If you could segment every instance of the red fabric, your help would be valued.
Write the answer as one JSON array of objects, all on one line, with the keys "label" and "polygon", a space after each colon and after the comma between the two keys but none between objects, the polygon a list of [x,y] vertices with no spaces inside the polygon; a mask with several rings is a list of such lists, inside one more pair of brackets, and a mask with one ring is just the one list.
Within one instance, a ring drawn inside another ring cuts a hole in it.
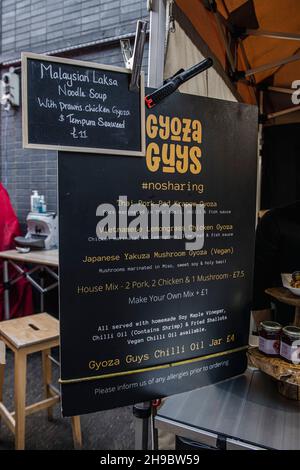
[{"label": "red fabric", "polygon": [[[0,182],[0,251],[12,249],[15,247],[14,238],[20,234],[20,229],[17,217],[11,204],[9,195]],[[26,279],[22,278],[10,288],[10,318],[28,315],[33,313],[32,293],[31,286]],[[1,259],[0,264],[0,321],[4,319],[4,299],[3,276],[3,262]],[[9,271],[10,278],[16,274],[14,268],[10,266]]]}]

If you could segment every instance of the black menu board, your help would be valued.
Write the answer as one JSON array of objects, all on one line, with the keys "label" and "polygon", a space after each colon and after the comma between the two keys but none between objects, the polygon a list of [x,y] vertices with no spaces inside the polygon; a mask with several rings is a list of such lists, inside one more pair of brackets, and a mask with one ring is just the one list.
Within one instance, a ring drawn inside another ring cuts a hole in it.
[{"label": "black menu board", "polygon": [[[219,381],[243,372],[246,367],[246,351],[248,343],[255,227],[257,124],[257,107],[179,93],[175,93],[146,114],[147,151],[145,159],[123,158],[116,155],[100,159],[92,155],[73,154],[71,159],[65,152],[59,152],[59,209],[61,360],[62,404],[64,415],[80,414],[144,401],[182,392]],[[136,203],[143,204],[150,214],[151,204],[204,204],[204,244],[201,248],[187,245],[187,240],[176,238],[174,229],[180,226],[172,220],[170,238],[133,238]],[[100,236],[102,229],[113,235],[104,240]],[[128,222],[124,231],[124,216]]]},{"label": "black menu board", "polygon": [[130,72],[126,69],[67,59],[28,53],[22,53],[22,60],[23,138],[23,147],[28,148],[36,148],[127,155],[144,155],[145,147],[144,116],[144,91],[143,76],[141,76],[140,92],[133,92],[129,91]]}]

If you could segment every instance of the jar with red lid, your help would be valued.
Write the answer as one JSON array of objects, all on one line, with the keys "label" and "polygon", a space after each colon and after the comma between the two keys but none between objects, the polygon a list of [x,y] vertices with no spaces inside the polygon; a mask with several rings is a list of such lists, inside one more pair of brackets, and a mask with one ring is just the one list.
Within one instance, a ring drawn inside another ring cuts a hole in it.
[{"label": "jar with red lid", "polygon": [[260,323],[259,338],[259,350],[263,353],[269,356],[273,356],[274,357],[279,356],[280,350],[280,343],[282,327],[279,323],[271,321],[264,321]]},{"label": "jar with red lid", "polygon": [[288,326],[282,329],[282,334],[280,352],[280,356],[290,363],[296,364],[300,365],[300,328],[295,326]]}]

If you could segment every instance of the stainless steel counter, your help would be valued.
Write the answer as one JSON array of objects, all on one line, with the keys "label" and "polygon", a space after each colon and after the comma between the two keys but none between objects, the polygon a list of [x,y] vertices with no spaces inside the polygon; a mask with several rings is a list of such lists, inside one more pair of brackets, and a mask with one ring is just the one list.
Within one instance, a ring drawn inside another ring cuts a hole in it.
[{"label": "stainless steel counter", "polygon": [[160,409],[156,418],[156,427],[167,430],[175,434],[216,447],[220,441],[227,449],[250,448],[261,448],[282,450],[289,449],[300,449],[300,402],[287,399],[278,393],[276,383],[270,378],[259,371],[248,369],[245,374],[218,384],[205,387],[189,392],[169,397]]}]

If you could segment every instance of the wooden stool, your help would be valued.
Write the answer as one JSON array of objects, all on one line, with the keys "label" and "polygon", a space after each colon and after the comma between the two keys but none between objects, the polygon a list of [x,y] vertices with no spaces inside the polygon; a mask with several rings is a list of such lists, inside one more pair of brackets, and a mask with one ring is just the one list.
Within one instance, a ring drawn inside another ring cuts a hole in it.
[{"label": "wooden stool", "polygon": [[[3,398],[4,365],[0,365],[0,416],[15,435],[15,449],[22,450],[25,446],[25,417],[33,413],[44,409],[48,409],[48,419],[52,418],[52,407],[60,401],[60,392],[51,384],[52,376],[51,360],[50,358],[51,348],[55,347],[59,345],[59,321],[46,313],[42,313],[25,317],[5,321],[0,323],[0,340],[4,342],[6,346],[14,352],[15,364],[15,412],[9,412],[2,402]],[[26,406],[26,378],[27,356],[36,352],[42,352],[43,372],[43,377],[45,392],[45,399],[39,402]],[[72,423],[73,439],[75,448],[81,448],[82,444],[80,417],[72,417]]]}]

